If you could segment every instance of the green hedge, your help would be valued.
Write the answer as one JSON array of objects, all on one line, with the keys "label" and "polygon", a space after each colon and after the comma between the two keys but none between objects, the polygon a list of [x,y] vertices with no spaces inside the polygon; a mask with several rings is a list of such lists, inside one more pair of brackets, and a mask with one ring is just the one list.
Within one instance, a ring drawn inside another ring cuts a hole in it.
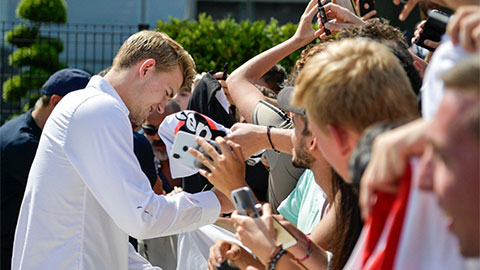
[{"label": "green hedge", "polygon": [[50,73],[42,69],[38,68],[30,68],[32,69],[23,72],[19,75],[15,75],[4,82],[3,87],[3,98],[5,101],[12,102],[17,101],[21,98],[24,97],[29,89],[40,89],[45,82],[49,77]]},{"label": "green hedge", "polygon": [[16,12],[18,17],[32,21],[37,22],[47,22],[62,23],[66,23],[67,19],[66,7],[66,3],[62,0],[23,0],[18,4]]},{"label": "green hedge", "polygon": [[[213,70],[221,70],[224,64],[228,62],[232,71],[256,55],[284,41],[292,36],[296,32],[297,25],[290,23],[280,26],[277,20],[272,18],[267,24],[265,21],[242,21],[238,24],[233,18],[228,18],[218,21],[213,21],[211,17],[201,13],[197,21],[181,20],[170,17],[169,22],[159,21],[156,30],[167,33],[171,37],[182,45],[193,57],[196,63],[198,72]],[[300,55],[300,49],[280,62],[289,72]]]},{"label": "green hedge", "polygon": [[33,27],[22,24],[21,24],[9,31],[5,34],[5,41],[10,44],[14,45],[18,47],[24,47],[28,46],[32,44],[36,41],[39,31],[38,27]]},{"label": "green hedge", "polygon": [[47,43],[36,43],[28,47],[22,47],[13,52],[9,57],[9,64],[14,67],[31,66],[40,67],[50,71],[54,71],[58,69],[58,53],[55,46],[53,46]]}]

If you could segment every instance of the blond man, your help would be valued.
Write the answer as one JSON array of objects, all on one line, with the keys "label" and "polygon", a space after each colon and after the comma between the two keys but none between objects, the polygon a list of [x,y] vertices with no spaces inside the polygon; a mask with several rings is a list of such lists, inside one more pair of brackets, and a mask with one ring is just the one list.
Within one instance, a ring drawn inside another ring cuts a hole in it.
[{"label": "blond man", "polygon": [[349,39],[331,44],[322,53],[315,56],[308,62],[297,78],[294,95],[294,104],[300,107],[306,108],[312,132],[316,135],[319,148],[327,160],[340,175],[346,180],[350,179],[348,172],[348,160],[364,129],[373,123],[390,120],[397,120],[418,116],[418,111],[414,94],[405,71],[389,48],[379,43],[363,39]]},{"label": "blond man", "polygon": [[128,235],[141,239],[151,238],[193,229],[216,220],[221,210],[218,195],[212,192],[206,192],[193,195],[184,194],[168,197],[155,195],[134,154],[131,122],[138,125],[144,122],[151,111],[156,110],[162,112],[168,100],[182,88],[191,86],[194,73],[194,62],[190,55],[177,43],[165,34],[151,31],[142,31],[131,36],[124,42],[114,60],[112,69],[103,77],[93,76],[85,90],[67,95],[57,106],[45,125],[30,173],[16,231],[12,264],[12,269],[148,269],[153,267],[138,255],[128,243]]}]

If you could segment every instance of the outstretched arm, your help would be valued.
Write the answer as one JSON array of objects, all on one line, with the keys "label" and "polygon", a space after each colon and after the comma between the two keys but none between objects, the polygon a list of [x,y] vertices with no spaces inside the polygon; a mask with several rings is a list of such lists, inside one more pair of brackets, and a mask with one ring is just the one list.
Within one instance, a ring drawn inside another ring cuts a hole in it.
[{"label": "outstretched arm", "polygon": [[280,44],[256,56],[245,63],[234,71],[227,80],[230,96],[244,118],[250,123],[252,122],[252,112],[256,104],[261,100],[265,100],[265,98],[259,90],[255,87],[254,82],[259,79],[271,68],[282,59],[298,49],[311,42],[316,37],[321,34],[312,28],[312,21],[317,11],[316,6],[316,0],[311,0],[301,18],[296,32],[291,38]]},{"label": "outstretched arm", "polygon": [[[226,136],[226,139],[234,142],[240,145],[244,158],[247,158],[263,149],[272,149],[271,145],[268,139],[267,131],[267,127],[257,125],[242,123],[237,123],[231,127],[232,133]],[[270,133],[270,139],[277,150],[291,155],[292,147],[291,137],[293,130],[291,129],[287,129],[271,128]]]}]

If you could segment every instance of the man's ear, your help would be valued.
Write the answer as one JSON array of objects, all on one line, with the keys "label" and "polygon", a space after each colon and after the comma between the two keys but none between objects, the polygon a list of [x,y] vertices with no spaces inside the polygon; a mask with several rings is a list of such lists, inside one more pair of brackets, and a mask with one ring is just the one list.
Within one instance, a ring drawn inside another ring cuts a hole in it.
[{"label": "man's ear", "polygon": [[421,78],[423,78],[425,70],[424,69],[423,65],[417,61],[415,59],[413,62],[414,67]]},{"label": "man's ear", "polygon": [[311,152],[317,150],[318,150],[318,145],[317,138],[316,136],[312,134],[311,137],[311,138],[308,145],[306,146],[308,146],[308,150]]},{"label": "man's ear", "polygon": [[51,104],[54,108],[62,98],[62,96],[54,94],[54,96],[53,94],[50,98],[49,104]]},{"label": "man's ear", "polygon": [[347,155],[350,151],[349,138],[349,134],[347,130],[342,127],[340,127],[335,125],[329,124],[328,123],[327,128],[334,142],[342,155]]},{"label": "man's ear", "polygon": [[143,60],[140,65],[139,68],[139,72],[140,78],[144,78],[147,73],[155,70],[155,66],[156,62],[155,59],[151,58],[148,59],[144,60]]}]

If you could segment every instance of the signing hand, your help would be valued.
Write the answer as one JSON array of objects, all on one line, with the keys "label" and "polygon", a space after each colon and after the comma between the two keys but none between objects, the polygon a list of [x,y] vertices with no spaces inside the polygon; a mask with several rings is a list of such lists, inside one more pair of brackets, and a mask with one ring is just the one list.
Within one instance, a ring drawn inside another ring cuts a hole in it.
[{"label": "signing hand", "polygon": [[242,152],[239,145],[229,141],[228,143],[221,137],[217,137],[216,141],[221,150],[222,154],[219,154],[211,144],[201,137],[197,137],[196,141],[206,152],[211,158],[211,159],[207,157],[194,148],[190,148],[189,152],[211,171],[209,172],[202,169],[198,170],[200,174],[208,179],[212,185],[213,185],[224,194],[229,197],[232,190],[245,186],[246,186],[245,177],[245,164]]},{"label": "signing hand", "polygon": [[255,265],[261,269],[264,268],[263,264],[259,261],[254,258],[252,254],[251,254],[242,247],[234,242],[230,242],[223,240],[218,240],[210,249],[208,263],[208,270],[217,270],[216,265],[222,262],[224,259],[228,259],[241,269],[245,269],[248,265]]},{"label": "signing hand", "polygon": [[224,259],[228,259],[234,262],[240,257],[240,254],[242,247],[234,243],[223,240],[218,240],[214,245],[210,247],[208,262],[208,270],[217,270],[217,265],[223,261]]}]

